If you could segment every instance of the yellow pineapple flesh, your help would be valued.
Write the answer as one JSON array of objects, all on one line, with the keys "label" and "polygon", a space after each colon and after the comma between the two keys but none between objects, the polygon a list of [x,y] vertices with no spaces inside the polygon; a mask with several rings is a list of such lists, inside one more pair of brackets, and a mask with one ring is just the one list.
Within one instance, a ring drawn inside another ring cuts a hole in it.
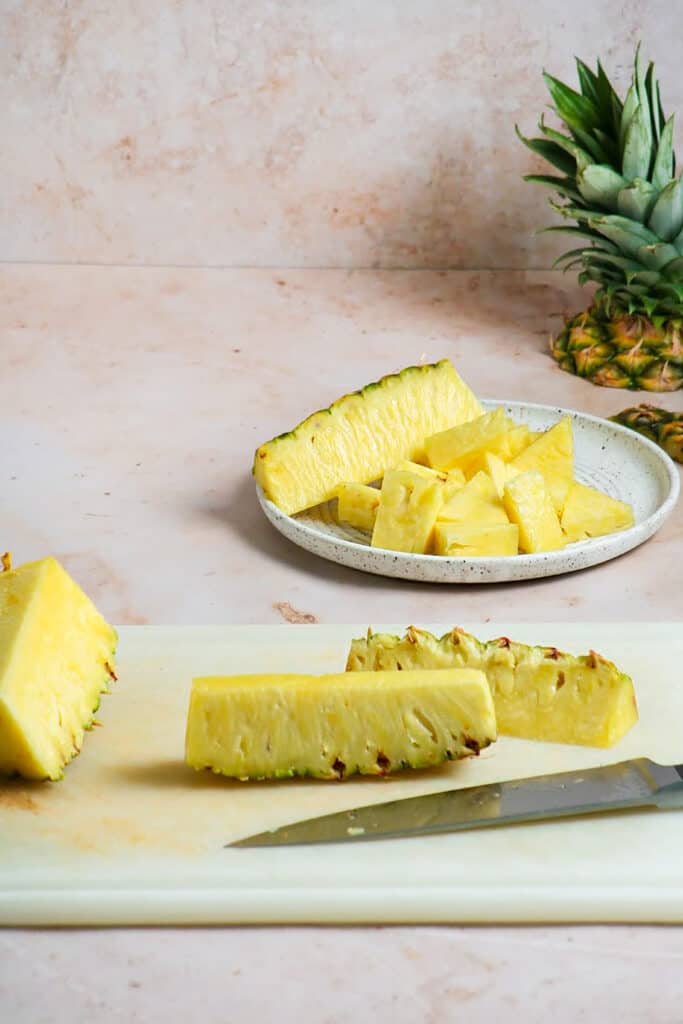
[{"label": "yellow pineapple flesh", "polygon": [[427,479],[440,481],[442,485],[443,501],[447,502],[459,490],[463,487],[466,481],[464,474],[461,470],[455,469],[448,471],[438,471],[426,466],[404,459],[393,468],[412,472]]},{"label": "yellow pineapple flesh", "polygon": [[353,483],[344,483],[339,486],[337,493],[337,517],[340,522],[346,523],[358,529],[372,533],[380,500],[380,493],[379,489],[366,485]]},{"label": "yellow pineapple flesh", "polygon": [[508,461],[513,459],[532,443],[535,438],[526,424],[519,424],[510,428],[506,435],[506,458]]},{"label": "yellow pineapple flesh", "polygon": [[464,525],[455,523],[437,522],[435,530],[434,550],[436,554],[453,557],[479,557],[510,556],[518,554],[518,527],[513,524],[488,524]]},{"label": "yellow pineapple flesh", "polygon": [[633,511],[631,506],[588,486],[575,482],[570,489],[566,499],[561,519],[561,527],[569,543],[626,529],[634,525]]},{"label": "yellow pineapple flesh", "polygon": [[102,693],[107,692],[110,679],[114,677],[114,655],[117,639],[115,630],[105,621],[88,597],[54,558],[46,558],[0,573],[0,775],[18,774],[29,779],[61,779],[65,765],[80,752],[85,730],[90,727]]},{"label": "yellow pineapple flesh", "polygon": [[468,467],[487,451],[506,451],[505,439],[509,426],[503,408],[499,407],[494,411],[426,438],[424,445],[429,463],[435,469],[444,470],[461,469],[467,475]]},{"label": "yellow pineapple flesh", "polygon": [[479,472],[446,503],[439,509],[438,521],[462,524],[507,524],[509,520],[492,479],[485,472]]},{"label": "yellow pineapple flesh", "polygon": [[441,481],[426,479],[419,475],[401,470],[390,470],[384,477],[380,494],[380,502],[371,539],[372,546],[391,550],[422,554],[428,552],[432,545],[435,522],[444,500]]},{"label": "yellow pineapple flesh", "polygon": [[511,465],[521,473],[533,470],[540,472],[544,478],[557,514],[561,513],[565,498],[574,479],[574,462],[572,426],[570,417],[564,417],[550,429],[544,432],[512,461]]},{"label": "yellow pineapple flesh", "polygon": [[410,626],[404,637],[369,632],[366,638],[352,640],[347,662],[347,671],[355,672],[428,669],[476,668],[485,672],[492,691],[500,733],[521,738],[610,748],[638,721],[638,712],[632,679],[613,663],[595,652],[580,656],[565,653],[554,647],[525,645],[503,637],[485,643],[457,628],[439,638],[421,629]]},{"label": "yellow pineapple flesh", "polygon": [[344,396],[327,409],[314,413],[292,430],[260,446],[255,453],[253,473],[265,495],[287,514],[291,515],[332,498],[341,482],[350,481],[367,484],[380,479],[387,469],[402,460],[420,458],[425,437],[482,415],[482,406],[449,361],[444,360],[436,364],[412,367],[367,386],[362,391]]},{"label": "yellow pineapple flesh", "polygon": [[496,739],[496,721],[490,689],[483,671],[456,669],[434,671],[422,669],[411,672],[401,671],[345,673],[322,676],[298,675],[253,675],[197,678],[193,681],[186,727],[186,762],[197,770],[206,769],[241,780],[309,776],[325,779],[342,779],[354,774],[385,775],[395,770],[429,767],[476,754]]},{"label": "yellow pineapple flesh", "polygon": [[531,471],[517,475],[506,484],[503,497],[503,504],[510,521],[517,524],[519,528],[519,550],[525,553],[536,553],[559,549],[565,545],[565,538],[543,477],[539,472]]},{"label": "yellow pineapple flesh", "polygon": [[476,462],[472,468],[472,475],[476,475],[477,472],[484,472],[490,477],[494,484],[498,495],[502,498],[504,488],[506,483],[517,475],[519,471],[512,466],[505,462],[498,456],[492,453],[487,453],[480,457]]}]

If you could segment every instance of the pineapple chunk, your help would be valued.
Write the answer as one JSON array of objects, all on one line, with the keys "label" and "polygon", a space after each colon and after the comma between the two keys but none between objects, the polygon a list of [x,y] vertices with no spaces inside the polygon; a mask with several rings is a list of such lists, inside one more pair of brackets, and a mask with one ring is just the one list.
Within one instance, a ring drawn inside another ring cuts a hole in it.
[{"label": "pineapple chunk", "polygon": [[555,550],[564,546],[565,539],[561,529],[559,520],[552,503],[542,475],[538,472],[530,471],[516,476],[505,485],[503,503],[510,520],[519,526],[519,547],[522,552],[533,553]]},{"label": "pineapple chunk", "polygon": [[440,509],[438,515],[438,521],[462,524],[508,524],[509,520],[493,482],[487,474],[479,472]]},{"label": "pineapple chunk", "polygon": [[492,690],[500,733],[527,739],[606,747],[612,747],[639,719],[632,680],[612,663],[594,652],[578,657],[560,651],[553,647],[532,647],[503,638],[484,643],[459,628],[439,638],[411,626],[404,637],[371,633],[365,638],[352,641],[346,671],[389,671],[399,666],[408,671],[420,669],[476,668],[485,671]]},{"label": "pineapple chunk", "polygon": [[80,751],[86,729],[90,727],[102,693],[107,692],[109,679],[114,677],[114,655],[117,639],[114,629],[104,620],[90,600],[56,560],[50,557],[0,573],[0,776],[18,773],[26,778],[59,780],[63,775],[63,768]]},{"label": "pineapple chunk", "polygon": [[337,514],[338,520],[366,532],[372,532],[380,499],[380,491],[376,488],[365,485],[353,483],[343,483],[338,487],[337,496],[338,501]]},{"label": "pineapple chunk", "polygon": [[573,438],[571,421],[570,417],[565,417],[546,431],[512,461],[511,465],[521,473],[534,470],[539,472],[543,475],[557,514],[560,515],[568,492],[574,478]]},{"label": "pineapple chunk", "polygon": [[433,435],[425,439],[425,448],[430,465],[438,470],[450,470],[460,467],[467,476],[468,467],[487,451],[499,452],[505,450],[505,439],[508,429],[508,424],[503,408],[499,407],[494,411],[483,415],[478,418]]},{"label": "pineapple chunk", "polygon": [[261,445],[255,453],[253,474],[266,496],[289,516],[333,497],[341,481],[353,481],[366,484],[379,479],[386,469],[404,458],[421,457],[424,437],[479,416],[483,411],[476,398],[447,359],[435,364],[409,368],[365,387],[362,391],[344,396],[327,409],[313,414],[291,431]]},{"label": "pineapple chunk", "polygon": [[474,464],[472,475],[476,475],[476,472],[484,472],[491,478],[500,497],[502,498],[504,488],[506,483],[517,475],[519,471],[504,461],[496,455],[492,453],[486,453]]},{"label": "pineapple chunk", "polygon": [[437,522],[435,530],[435,554],[458,557],[512,556],[518,554],[518,527],[513,524],[490,524],[463,525],[455,523]]},{"label": "pineapple chunk", "polygon": [[371,546],[412,553],[425,553],[431,549],[436,520],[443,503],[442,483],[437,480],[431,481],[413,473],[399,470],[391,470],[385,474],[380,495],[380,502],[372,535]]},{"label": "pineapple chunk", "polygon": [[426,466],[408,460],[404,460],[393,468],[411,472],[426,479],[440,481],[442,485],[443,501],[448,502],[453,495],[464,486],[466,481],[463,472],[458,469],[447,471],[438,471]]},{"label": "pineapple chunk", "polygon": [[568,541],[572,542],[603,535],[628,528],[634,525],[634,519],[632,507],[593,488],[575,482],[570,489],[565,503],[561,519],[561,525]]},{"label": "pineapple chunk", "polygon": [[526,424],[514,425],[509,429],[506,435],[506,458],[508,461],[514,458],[518,455],[535,440],[535,436],[531,432]]},{"label": "pineapple chunk", "polygon": [[356,773],[380,775],[406,768],[423,768],[473,755],[496,739],[496,721],[490,689],[483,671],[454,669],[443,671],[341,673],[327,676],[267,675],[198,678],[193,680],[186,728],[186,760],[189,766],[245,780],[305,776],[337,780]]}]

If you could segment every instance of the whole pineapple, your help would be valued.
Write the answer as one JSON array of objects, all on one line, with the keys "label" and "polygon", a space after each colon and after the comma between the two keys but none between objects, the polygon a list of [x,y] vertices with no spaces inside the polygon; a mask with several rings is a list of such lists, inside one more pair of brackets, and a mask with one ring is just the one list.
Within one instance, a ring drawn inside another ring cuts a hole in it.
[{"label": "whole pineapple", "polygon": [[645,404],[626,409],[609,418],[615,422],[628,427],[642,434],[660,446],[676,461],[683,463],[683,413],[677,413]]},{"label": "whole pineapple", "polygon": [[545,229],[572,233],[581,237],[581,244],[558,259],[566,268],[580,266],[579,282],[596,282],[599,286],[589,309],[568,321],[551,344],[551,353],[562,368],[604,386],[670,392],[683,386],[683,182],[675,176],[675,156],[673,150],[673,118],[665,119],[652,63],[644,74],[636,51],[632,82],[622,102],[598,61],[596,73],[577,59],[580,93],[547,74],[543,75],[566,133],[550,128],[540,119],[541,138],[526,138],[517,130],[522,142],[560,171],[560,176],[530,174],[524,179],[545,185],[563,198],[550,204],[565,218],[575,223]]}]

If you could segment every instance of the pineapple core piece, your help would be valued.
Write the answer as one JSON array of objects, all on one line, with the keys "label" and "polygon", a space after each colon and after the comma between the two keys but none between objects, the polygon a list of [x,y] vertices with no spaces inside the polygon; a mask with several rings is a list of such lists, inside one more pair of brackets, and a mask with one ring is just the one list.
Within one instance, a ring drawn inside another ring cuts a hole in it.
[{"label": "pineapple core piece", "polygon": [[572,542],[603,535],[628,528],[634,525],[633,511],[631,506],[590,487],[575,482],[570,489],[566,499],[561,519],[562,529],[568,541]]},{"label": "pineapple core piece", "polygon": [[503,452],[507,449],[505,439],[509,426],[503,408],[499,407],[494,411],[429,437],[424,442],[428,460],[433,469],[448,470],[459,468],[467,475],[468,467],[487,451]]},{"label": "pineapple core piece", "polygon": [[536,553],[559,549],[565,546],[565,538],[542,475],[537,472],[526,472],[516,476],[506,484],[503,497],[503,504],[511,522],[516,523],[519,528],[519,550],[525,553]]},{"label": "pineapple core piece", "polygon": [[90,727],[102,693],[107,692],[110,679],[114,677],[114,655],[117,639],[115,631],[103,618],[87,596],[54,558],[49,557],[0,574],[0,775],[18,774],[30,779],[61,779],[65,765],[80,751],[86,729]]},{"label": "pineapple core piece", "polygon": [[565,417],[551,428],[543,433],[517,456],[510,464],[520,473],[534,470],[540,472],[543,476],[557,514],[561,513],[565,499],[574,479],[574,462],[572,424],[569,417]]},{"label": "pineapple core piece", "polygon": [[186,761],[193,769],[206,769],[241,780],[309,776],[326,779],[340,779],[357,773],[380,775],[405,768],[424,768],[475,754],[496,739],[496,724],[491,692],[483,671],[453,669],[445,671],[343,673],[323,676],[297,675],[252,675],[193,679],[186,730]]},{"label": "pineapple core piece", "polygon": [[380,499],[380,491],[376,488],[361,484],[351,483],[344,483],[339,486],[337,493],[338,502],[337,515],[340,522],[344,522],[363,531],[372,532]]},{"label": "pineapple core piece", "polygon": [[479,472],[439,510],[438,521],[464,524],[507,524],[509,520],[492,479],[483,472]]},{"label": "pineapple core piece", "polygon": [[406,458],[421,457],[424,437],[482,415],[482,406],[447,359],[435,364],[410,367],[397,374],[385,377],[355,393],[343,396],[327,409],[314,413],[292,430],[261,445],[254,455],[253,474],[266,496],[289,516],[333,497],[341,480],[367,484],[379,479],[387,468]]},{"label": "pineapple core piece", "polygon": [[370,544],[375,547],[412,553],[426,553],[432,545],[435,522],[443,503],[442,483],[437,480],[430,480],[410,472],[399,470],[392,470],[385,473],[380,494],[380,502]]},{"label": "pineapple core piece", "polygon": [[632,680],[612,663],[594,652],[580,657],[564,653],[553,647],[529,646],[502,637],[485,643],[458,628],[440,638],[411,626],[403,637],[386,634],[372,634],[352,641],[347,663],[347,672],[389,671],[400,666],[406,671],[459,667],[476,668],[485,672],[492,691],[500,733],[527,739],[605,747],[613,746],[639,719]]},{"label": "pineapple core piece", "polygon": [[513,524],[487,524],[465,525],[454,523],[436,522],[434,548],[436,554],[455,557],[476,557],[507,556],[518,555],[518,527]]}]

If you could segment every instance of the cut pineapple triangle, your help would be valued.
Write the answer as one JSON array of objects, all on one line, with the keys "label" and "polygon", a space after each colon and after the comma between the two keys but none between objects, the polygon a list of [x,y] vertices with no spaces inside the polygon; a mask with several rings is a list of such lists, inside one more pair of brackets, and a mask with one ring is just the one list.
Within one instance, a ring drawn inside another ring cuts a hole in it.
[{"label": "cut pineapple triangle", "polygon": [[435,554],[453,557],[502,557],[516,555],[518,551],[518,526],[508,523],[485,524],[480,522],[473,525],[466,525],[448,522],[437,522],[435,529]]},{"label": "cut pineapple triangle", "polygon": [[380,500],[371,540],[372,546],[392,550],[420,554],[428,553],[432,546],[435,522],[443,503],[443,484],[437,479],[431,480],[417,474],[402,470],[391,470],[385,474],[380,494]]},{"label": "cut pineapple triangle", "polygon": [[342,522],[364,531],[371,532],[373,528],[380,499],[380,491],[376,488],[365,485],[353,483],[344,483],[339,486],[337,493],[337,518]]},{"label": "cut pineapple triangle", "polygon": [[516,476],[505,485],[503,500],[504,507],[511,522],[516,523],[519,529],[519,549],[525,553],[536,553],[558,549],[564,547],[565,539],[543,477],[539,472],[529,471]]},{"label": "cut pineapple triangle", "polygon": [[603,535],[631,527],[635,523],[631,506],[588,486],[575,482],[571,487],[566,499],[561,519],[561,525],[568,541],[573,542]]},{"label": "cut pineapple triangle", "polygon": [[434,468],[442,470],[461,469],[467,474],[468,467],[486,451],[499,451],[505,449],[505,437],[508,430],[508,424],[503,407],[499,408],[480,417],[429,437],[425,441],[424,446],[430,465]]},{"label": "cut pineapple triangle", "polygon": [[510,464],[521,473],[532,470],[540,472],[544,478],[556,511],[559,515],[574,477],[573,434],[570,417],[565,417],[546,431],[515,458]]},{"label": "cut pineapple triangle", "polygon": [[489,524],[507,524],[509,520],[492,479],[485,472],[479,472],[446,503],[442,507],[438,514],[439,521],[466,524],[470,523]]},{"label": "cut pineapple triangle", "polygon": [[0,775],[18,774],[31,779],[60,779],[65,765],[80,751],[84,735],[113,674],[113,659],[117,634],[105,621],[90,600],[54,558],[46,558],[0,574]]}]

